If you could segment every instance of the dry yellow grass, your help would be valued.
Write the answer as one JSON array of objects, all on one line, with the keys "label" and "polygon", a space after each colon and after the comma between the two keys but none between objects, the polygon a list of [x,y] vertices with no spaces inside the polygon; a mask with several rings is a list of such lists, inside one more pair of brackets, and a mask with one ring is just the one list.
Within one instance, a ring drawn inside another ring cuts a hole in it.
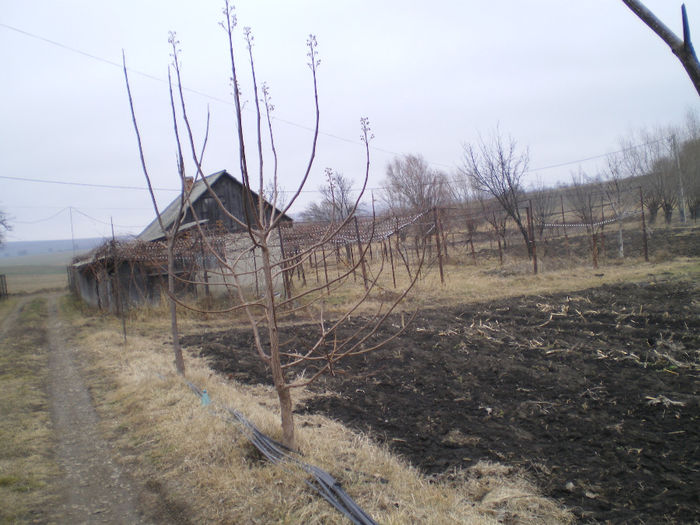
[{"label": "dry yellow grass", "polygon": [[[670,274],[692,280],[700,277],[700,261],[696,258],[684,257],[648,264],[642,260],[627,259],[624,264],[613,262],[594,269],[588,263],[578,264],[574,262],[558,263],[551,261],[541,269],[537,275],[533,275],[531,263],[525,260],[505,258],[503,266],[497,260],[483,261],[478,265],[473,265],[470,258],[462,256],[451,258],[444,268],[445,284],[441,283],[439,272],[434,265],[424,271],[406,300],[399,306],[399,310],[409,311],[418,308],[427,308],[498,299],[522,295],[576,291],[605,284],[643,280]],[[380,301],[388,302],[410,283],[405,272],[397,272],[397,288],[393,287],[391,273],[385,269],[378,279],[379,292],[363,305],[360,311],[369,311],[378,306]],[[325,300],[329,314],[339,313],[361,297],[364,291],[360,278]]]},{"label": "dry yellow grass", "polygon": [[[342,523],[345,519],[303,485],[297,474],[266,463],[234,426],[203,406],[174,373],[163,306],[130,312],[128,320],[129,342],[123,346],[119,322],[107,316],[73,317],[83,352],[90,362],[100,410],[111,434],[117,436],[127,459],[147,485],[155,488],[196,522],[277,523]],[[297,441],[306,461],[330,472],[340,480],[349,494],[380,523],[493,523],[505,521],[529,523],[568,523],[572,516],[554,502],[538,495],[536,488],[517,471],[505,465],[481,463],[465,471],[447,473],[438,479],[429,479],[369,440],[322,416],[297,416]],[[492,259],[473,267],[467,257],[454,256],[445,268],[447,284],[442,285],[436,267],[426,271],[402,309],[409,310],[537,293],[571,292],[607,283],[674,277],[697,281],[700,276],[700,263],[696,257],[651,263],[627,259],[623,265],[611,262],[593,270],[587,261],[547,262],[538,276],[532,276],[529,263],[507,258],[502,266]],[[204,360],[187,355],[187,378],[208,390],[215,403],[236,408],[270,436],[279,437],[279,421],[274,390],[261,386],[253,387],[230,382],[211,371]],[[241,319],[187,314],[180,319],[183,331],[229,327]],[[326,299],[328,316],[341,310],[364,292],[360,279],[355,284]],[[366,310],[395,295],[389,270],[380,278],[381,296],[362,306]],[[313,394],[296,392],[296,400]],[[470,436],[456,435],[452,439],[468,440]]]},{"label": "dry yellow grass", "polygon": [[[130,335],[127,345],[123,345],[118,323],[106,317],[82,319],[74,315],[73,320],[79,330],[81,351],[89,360],[99,406],[107,431],[118,438],[123,454],[147,486],[156,486],[172,502],[186,502],[184,511],[193,522],[246,523],[346,523],[344,518],[305,486],[299,472],[280,468],[263,460],[234,425],[220,418],[221,411],[204,409],[196,397],[173,372],[171,353],[164,336]],[[536,488],[517,472],[504,466],[482,464],[439,481],[428,479],[380,446],[326,418],[315,416],[297,416],[298,445],[305,461],[325,469],[338,479],[349,494],[378,522],[389,524],[422,523],[496,523],[506,518],[525,523],[569,523],[572,517],[557,505],[537,494]],[[187,376],[193,383],[207,389],[216,406],[236,407],[268,435],[279,437],[279,421],[274,390],[261,386],[247,386],[227,381],[212,371],[203,359],[187,356]],[[165,334],[165,324],[161,324],[158,333]],[[135,332],[132,320],[129,332]]]}]

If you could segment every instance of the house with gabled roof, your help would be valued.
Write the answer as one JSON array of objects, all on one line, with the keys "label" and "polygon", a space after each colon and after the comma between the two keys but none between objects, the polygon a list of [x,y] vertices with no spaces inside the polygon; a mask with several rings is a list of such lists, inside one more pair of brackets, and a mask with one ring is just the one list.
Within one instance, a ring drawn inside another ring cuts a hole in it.
[{"label": "house with gabled roof", "polygon": [[[185,213],[178,231],[185,231],[197,227],[198,223],[207,229],[217,227],[232,233],[242,230],[241,226],[228,216],[221,208],[212,194],[215,193],[221,203],[227,211],[244,223],[248,223],[252,213],[258,209],[259,197],[254,191],[250,192],[255,208],[251,210],[245,196],[245,186],[226,171],[222,170],[206,177],[206,181],[198,180],[191,189],[189,200],[192,206],[185,206]],[[157,217],[135,238],[140,241],[147,242],[162,240],[167,236],[162,230]],[[167,230],[176,219],[180,205],[179,195],[160,213],[162,222]],[[281,220],[288,223],[293,220],[285,214]],[[272,205],[266,202],[265,206],[269,209],[268,213],[272,211]],[[275,209],[276,214],[281,214],[281,210]]]},{"label": "house with gabled roof", "polygon": [[[237,262],[236,272],[244,283],[253,287],[258,288],[256,253],[249,250],[251,241],[244,228],[221,209],[220,202],[229,213],[245,223],[256,213],[260,197],[252,190],[247,198],[245,186],[223,169],[194,183],[189,194],[189,202],[182,210],[183,215],[176,239],[176,270],[179,293],[208,294],[224,293],[231,281],[224,264],[204,246],[214,247],[220,259]],[[175,222],[181,209],[181,197],[179,196],[160,212],[161,221],[156,217],[133,241],[125,242],[108,241],[92,252],[75,260],[68,270],[70,288],[87,303],[102,309],[116,311],[129,305],[159,302],[167,286],[167,264],[166,235],[160,224],[169,230]],[[291,224],[292,218],[282,214],[282,224]],[[272,213],[273,205],[263,201],[268,213]],[[243,251],[251,251],[246,257],[239,257]],[[276,215],[283,213],[275,208]],[[202,234],[210,241],[205,243]]]}]

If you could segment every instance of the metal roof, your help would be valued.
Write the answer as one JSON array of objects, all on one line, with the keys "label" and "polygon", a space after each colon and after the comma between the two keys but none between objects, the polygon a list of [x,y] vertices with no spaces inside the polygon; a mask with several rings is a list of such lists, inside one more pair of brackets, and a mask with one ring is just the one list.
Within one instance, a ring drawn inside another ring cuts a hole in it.
[{"label": "metal roof", "polygon": [[[136,240],[148,242],[163,238],[166,236],[161,228],[157,216],[136,238]],[[177,217],[178,211],[180,207],[180,196],[177,196],[160,214],[161,218],[165,228],[169,228],[173,223]],[[207,185],[201,178],[193,186],[189,199],[193,203],[199,199],[202,195],[208,191]],[[221,176],[228,173],[224,170],[205,177],[209,186],[213,185]],[[186,212],[186,206],[183,211]],[[238,181],[232,177],[233,180]]]}]

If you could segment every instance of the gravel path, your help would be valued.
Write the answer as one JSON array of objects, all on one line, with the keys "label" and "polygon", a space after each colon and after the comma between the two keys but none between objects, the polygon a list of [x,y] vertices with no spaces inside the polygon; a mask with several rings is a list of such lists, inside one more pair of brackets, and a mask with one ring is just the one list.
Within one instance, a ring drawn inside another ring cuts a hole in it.
[{"label": "gravel path", "polygon": [[49,386],[52,419],[56,442],[56,457],[64,475],[59,485],[62,504],[54,509],[52,522],[65,523],[110,523],[129,524],[148,523],[137,511],[137,489],[122,472],[119,466],[113,462],[108,444],[101,438],[98,428],[99,417],[95,410],[77,363],[78,356],[67,340],[66,331],[58,316],[58,295],[48,296],[48,316],[49,365],[50,369]]}]

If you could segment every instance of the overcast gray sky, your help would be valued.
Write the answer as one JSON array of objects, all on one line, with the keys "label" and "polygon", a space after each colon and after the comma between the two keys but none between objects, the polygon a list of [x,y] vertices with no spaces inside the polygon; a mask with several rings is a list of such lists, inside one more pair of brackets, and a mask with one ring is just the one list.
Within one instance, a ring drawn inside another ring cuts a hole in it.
[{"label": "overcast gray sky", "polygon": [[[327,166],[360,182],[365,164],[360,137],[360,117],[369,117],[374,135],[370,188],[381,188],[387,163],[397,154],[420,153],[434,166],[456,176],[464,144],[491,133],[497,125],[530,151],[529,181],[566,182],[579,167],[594,175],[602,160],[578,161],[617,150],[620,137],[640,128],[681,123],[688,109],[698,109],[699,97],[672,52],[618,0],[457,0],[409,1],[242,0],[236,3],[240,27],[253,27],[258,79],[269,83],[276,108],[275,129],[283,188],[294,189],[308,157],[313,119],[312,93],[305,44],[309,32],[317,36],[322,63],[318,73],[322,132],[312,177],[295,211],[301,211],[313,198]],[[182,50],[184,85],[204,95],[187,92],[191,116],[201,134],[208,104],[212,121],[204,172],[226,169],[236,176],[238,167],[225,32],[220,28],[222,2],[218,0],[187,1],[3,0],[0,12],[0,145],[0,208],[10,215],[14,227],[7,240],[70,239],[72,217],[74,237],[109,236],[112,217],[117,234],[138,234],[154,216],[147,191],[33,182],[24,179],[145,188],[121,70],[116,66],[125,50],[148,164],[161,206],[176,196],[166,189],[179,187],[167,88],[168,30],[177,30]],[[677,33],[681,33],[679,0],[646,0],[646,5]],[[686,1],[694,37],[700,42],[700,6],[696,0]],[[244,113],[251,125],[253,112]]]}]

